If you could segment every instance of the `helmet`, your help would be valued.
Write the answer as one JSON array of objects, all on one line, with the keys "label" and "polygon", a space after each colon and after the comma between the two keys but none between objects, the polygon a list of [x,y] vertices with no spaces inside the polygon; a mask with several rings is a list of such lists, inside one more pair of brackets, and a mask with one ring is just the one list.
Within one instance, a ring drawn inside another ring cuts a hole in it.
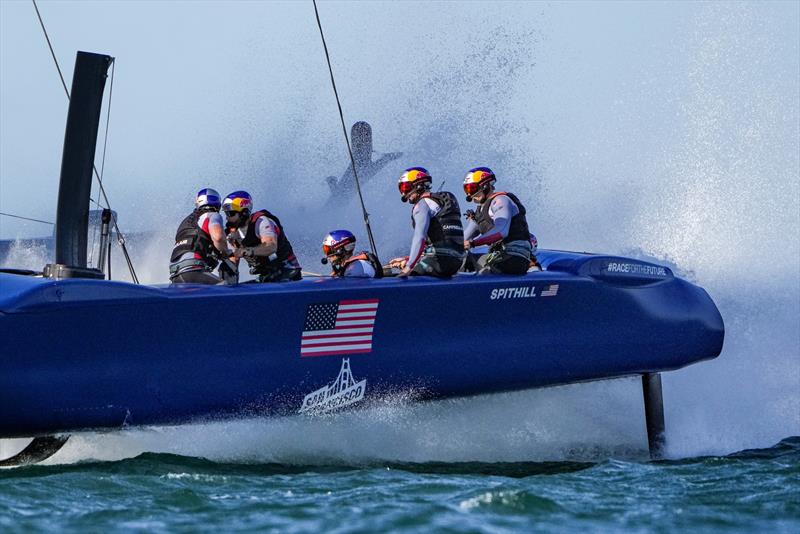
[{"label": "helmet", "polygon": [[470,170],[466,175],[463,182],[463,187],[464,191],[467,196],[467,200],[471,201],[473,196],[497,180],[492,170],[487,167],[477,167]]},{"label": "helmet", "polygon": [[421,188],[429,188],[432,181],[432,177],[425,168],[419,167],[413,167],[404,171],[398,182],[398,187],[401,194],[401,199],[403,202],[407,201],[408,195],[412,192]]},{"label": "helmet", "polygon": [[323,241],[322,249],[325,256],[337,255],[343,252],[351,252],[354,250],[356,241],[354,234],[347,230],[334,230],[327,235]]},{"label": "helmet", "polygon": [[252,208],[252,199],[249,193],[245,191],[236,191],[228,195],[227,195],[222,203],[222,208],[226,213],[241,213],[246,211],[249,213]]},{"label": "helmet", "polygon": [[206,208],[213,208],[215,211],[220,209],[222,203],[220,194],[215,190],[210,188],[206,188],[199,191],[196,196],[195,204],[197,209]]}]

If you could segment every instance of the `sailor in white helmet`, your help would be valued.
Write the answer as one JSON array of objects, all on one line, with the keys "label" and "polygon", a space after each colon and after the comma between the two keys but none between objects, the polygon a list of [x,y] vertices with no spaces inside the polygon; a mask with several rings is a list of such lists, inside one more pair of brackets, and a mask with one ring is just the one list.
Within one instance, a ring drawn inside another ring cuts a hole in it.
[{"label": "sailor in white helmet", "polygon": [[222,281],[211,272],[219,262],[218,258],[223,258],[230,255],[222,218],[219,212],[222,202],[220,194],[214,189],[206,188],[199,191],[195,198],[195,210],[180,222],[170,260],[170,280],[174,283],[216,284]]}]

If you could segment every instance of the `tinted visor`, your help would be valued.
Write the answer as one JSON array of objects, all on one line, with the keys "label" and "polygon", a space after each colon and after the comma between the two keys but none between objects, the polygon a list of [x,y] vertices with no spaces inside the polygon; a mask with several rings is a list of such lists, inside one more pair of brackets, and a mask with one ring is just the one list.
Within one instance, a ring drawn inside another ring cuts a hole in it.
[{"label": "tinted visor", "polygon": [[333,245],[329,245],[323,244],[322,247],[323,252],[325,256],[328,256],[335,255],[335,249]]},{"label": "tinted visor", "polygon": [[463,188],[465,193],[469,196],[473,196],[481,190],[482,184],[476,183],[470,182],[472,183],[467,183],[463,184]]},{"label": "tinted visor", "polygon": [[413,191],[415,186],[415,182],[407,182],[403,181],[398,183],[398,188],[402,195],[406,195]]}]

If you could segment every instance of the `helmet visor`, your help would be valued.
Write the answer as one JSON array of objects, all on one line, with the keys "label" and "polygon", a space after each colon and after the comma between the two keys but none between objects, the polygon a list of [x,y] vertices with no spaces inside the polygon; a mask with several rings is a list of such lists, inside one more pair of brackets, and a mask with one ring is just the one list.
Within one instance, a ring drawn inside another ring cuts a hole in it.
[{"label": "helmet visor", "polygon": [[323,252],[325,256],[331,256],[336,254],[336,251],[334,245],[323,244],[322,247]]},{"label": "helmet visor", "polygon": [[404,181],[398,182],[398,187],[401,194],[405,196],[414,190],[415,184],[414,182]]},{"label": "helmet visor", "polygon": [[467,196],[473,196],[480,191],[482,184],[475,182],[463,183],[463,189]]}]

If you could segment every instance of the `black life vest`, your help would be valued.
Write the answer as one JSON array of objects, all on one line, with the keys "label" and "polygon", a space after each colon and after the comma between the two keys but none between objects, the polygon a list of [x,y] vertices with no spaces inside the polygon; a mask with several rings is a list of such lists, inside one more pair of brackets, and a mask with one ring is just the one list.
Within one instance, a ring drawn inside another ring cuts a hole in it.
[{"label": "black life vest", "polygon": [[373,253],[366,251],[362,251],[361,253],[355,254],[338,266],[334,266],[332,275],[335,277],[343,277],[348,266],[355,261],[363,260],[369,262],[375,271],[374,278],[383,278],[383,268],[378,258]]},{"label": "black life vest", "polygon": [[[450,192],[427,193],[423,198],[430,198],[440,206],[438,213],[431,218],[427,234],[427,244],[437,249],[450,249],[462,254],[464,250],[463,244],[464,238],[460,209],[456,197]],[[412,227],[415,226],[412,214]]]},{"label": "black life vest", "polygon": [[273,269],[282,267],[283,263],[288,260],[294,260],[295,258],[292,247],[285,234],[284,230],[280,221],[277,217],[266,210],[262,209],[253,213],[244,238],[240,245],[244,247],[254,247],[260,245],[261,241],[255,232],[257,219],[263,216],[267,217],[275,223],[279,230],[277,240],[277,248],[274,259],[270,259],[262,256],[248,257],[244,257],[251,268],[252,274],[265,274]]},{"label": "black life vest", "polygon": [[526,209],[514,194],[506,192],[496,192],[491,195],[486,200],[475,213],[475,220],[482,235],[488,233],[495,224],[489,214],[489,210],[492,199],[499,195],[506,195],[517,206],[519,213],[511,218],[508,236],[502,240],[503,244],[513,241],[530,241],[530,234],[526,218]]},{"label": "black life vest", "polygon": [[212,269],[216,266],[217,261],[212,255],[215,250],[211,236],[200,228],[197,223],[203,212],[195,210],[181,222],[176,233],[175,242],[171,255],[171,263],[177,262],[186,253],[194,253]]}]

